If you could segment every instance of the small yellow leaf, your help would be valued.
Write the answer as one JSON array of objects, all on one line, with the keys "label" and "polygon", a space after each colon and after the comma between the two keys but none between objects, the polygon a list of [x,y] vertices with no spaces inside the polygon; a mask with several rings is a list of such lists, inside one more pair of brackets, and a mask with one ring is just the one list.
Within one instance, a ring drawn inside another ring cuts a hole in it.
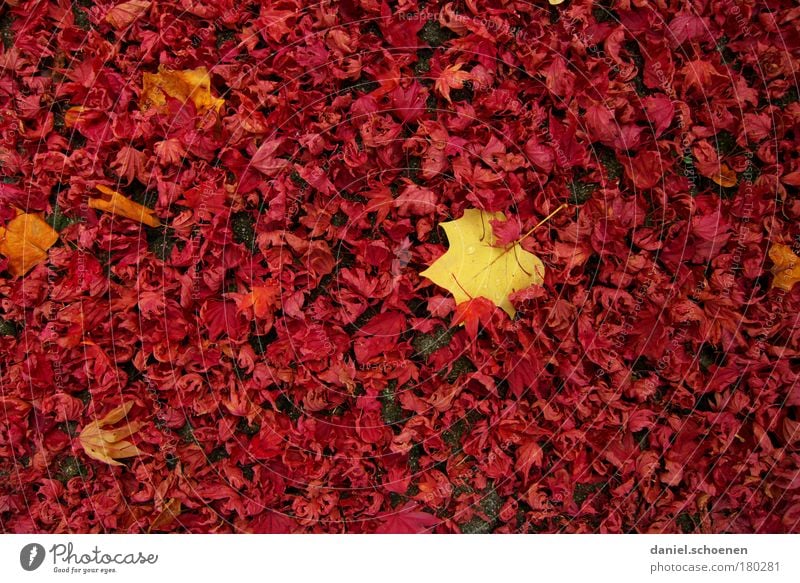
[{"label": "small yellow leaf", "polygon": [[102,193],[101,197],[92,198],[88,201],[89,207],[138,221],[152,227],[157,227],[161,224],[158,218],[154,215],[152,210],[129,199],[120,193],[102,185],[97,185],[96,189]]},{"label": "small yellow leaf", "polygon": [[496,246],[490,220],[506,220],[502,212],[491,213],[477,209],[466,209],[462,218],[440,224],[447,234],[449,245],[448,251],[420,274],[452,293],[457,304],[479,297],[485,297],[513,317],[516,311],[508,298],[510,294],[533,285],[540,285],[544,280],[544,265],[538,257],[523,249],[518,241],[504,248]]},{"label": "small yellow leaf", "polygon": [[25,213],[17,209],[17,216],[7,223],[6,227],[0,227],[0,253],[9,259],[8,270],[15,277],[24,274],[47,258],[47,251],[58,239],[58,233],[38,215]]},{"label": "small yellow leaf", "polygon": [[224,103],[224,99],[212,97],[210,87],[210,77],[205,67],[183,71],[174,71],[160,67],[158,74],[144,73],[143,78],[143,90],[140,105],[143,110],[154,106],[163,109],[166,105],[166,96],[172,97],[184,103],[191,99],[198,111],[203,112],[213,109],[218,112]]},{"label": "small yellow leaf", "polygon": [[712,177],[712,180],[719,185],[725,188],[729,188],[735,186],[738,180],[736,172],[725,164],[721,164],[719,174]]},{"label": "small yellow leaf", "polygon": [[788,246],[781,244],[774,244],[769,251],[769,256],[774,264],[771,270],[774,276],[773,286],[788,292],[792,290],[794,284],[800,281],[800,258]]},{"label": "small yellow leaf", "polygon": [[141,423],[137,422],[129,423],[120,428],[112,429],[108,427],[123,419],[134,405],[132,400],[110,411],[103,419],[93,421],[84,427],[79,436],[79,440],[87,455],[92,458],[111,465],[123,465],[116,459],[122,459],[139,455],[143,453],[127,439],[140,429]]},{"label": "small yellow leaf", "polygon": [[550,5],[559,5],[563,3],[565,1],[563,0],[548,0]]}]

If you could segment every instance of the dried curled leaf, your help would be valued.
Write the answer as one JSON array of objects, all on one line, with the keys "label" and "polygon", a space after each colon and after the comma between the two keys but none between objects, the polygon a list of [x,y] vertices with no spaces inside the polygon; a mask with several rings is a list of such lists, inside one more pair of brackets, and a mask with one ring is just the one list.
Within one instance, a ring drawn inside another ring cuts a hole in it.
[{"label": "dried curled leaf", "polygon": [[440,224],[448,236],[449,250],[421,274],[435,283],[451,292],[458,304],[480,297],[485,297],[513,317],[516,311],[508,298],[510,294],[533,285],[540,285],[544,279],[544,265],[538,257],[523,249],[518,241],[507,247],[495,247],[495,238],[490,222],[494,220],[504,221],[505,217],[502,212],[492,213],[476,209],[466,209],[462,218]]},{"label": "dried curled leaf", "polygon": [[122,3],[114,7],[106,14],[105,19],[108,22],[117,30],[125,28],[131,24],[141,16],[151,6],[151,1],[147,0],[130,0],[130,1]]},{"label": "dried curled leaf", "polygon": [[14,276],[23,275],[47,258],[47,251],[58,239],[58,233],[38,215],[25,213],[17,209],[17,216],[4,227],[0,227],[0,253],[9,259],[8,270]]},{"label": "dried curled leaf", "polygon": [[134,404],[132,400],[110,411],[103,419],[93,421],[83,428],[79,436],[79,440],[87,455],[92,458],[105,463],[118,466],[123,464],[115,460],[136,456],[142,453],[136,446],[127,440],[141,428],[141,422],[126,423],[123,427],[115,429],[109,427],[125,418]]},{"label": "dried curled leaf", "polygon": [[120,193],[102,185],[97,185],[96,189],[102,193],[102,196],[90,199],[88,203],[90,208],[106,211],[118,216],[129,218],[140,222],[152,227],[157,227],[161,224],[158,218],[154,215],[152,210],[144,206],[132,201]]},{"label": "dried curled leaf", "polygon": [[84,106],[73,106],[66,111],[64,115],[64,121],[67,128],[72,128],[82,121],[82,115],[86,109]]},{"label": "dried curled leaf", "polygon": [[771,270],[774,276],[773,286],[788,292],[793,288],[794,284],[800,281],[800,258],[787,245],[779,244],[774,244],[769,251],[769,256],[774,264]]},{"label": "dried curled leaf", "polygon": [[158,74],[144,73],[143,78],[143,90],[140,105],[143,110],[152,107],[165,108],[167,95],[184,103],[191,99],[198,111],[203,112],[213,109],[218,112],[224,104],[224,100],[220,98],[215,98],[211,95],[210,78],[208,71],[204,66],[192,70],[178,71],[168,70],[160,66]]},{"label": "dried curled leaf", "polygon": [[713,181],[724,188],[729,188],[735,186],[738,180],[736,172],[725,164],[721,164],[718,175],[711,176]]}]

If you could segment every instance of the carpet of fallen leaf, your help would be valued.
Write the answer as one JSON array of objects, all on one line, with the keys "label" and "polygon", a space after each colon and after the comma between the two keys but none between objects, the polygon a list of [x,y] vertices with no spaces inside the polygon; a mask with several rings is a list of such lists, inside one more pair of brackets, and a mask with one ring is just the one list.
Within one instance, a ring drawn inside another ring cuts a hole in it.
[{"label": "carpet of fallen leaf", "polygon": [[[708,533],[800,531],[800,224],[799,8],[794,0],[640,1],[354,0],[327,2],[224,0],[13,0],[0,9],[0,531],[17,533],[166,532]],[[474,250],[454,225],[465,216],[493,247]],[[473,285],[490,257],[491,292]]]}]

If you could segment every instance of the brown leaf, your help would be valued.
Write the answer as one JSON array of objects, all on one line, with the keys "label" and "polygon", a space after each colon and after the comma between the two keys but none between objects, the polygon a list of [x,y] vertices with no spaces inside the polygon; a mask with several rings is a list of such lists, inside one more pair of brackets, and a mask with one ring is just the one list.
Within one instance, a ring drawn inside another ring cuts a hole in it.
[{"label": "brown leaf", "polygon": [[139,455],[143,452],[126,439],[132,436],[143,425],[139,422],[127,423],[121,428],[112,429],[108,427],[113,425],[125,417],[133,406],[134,402],[130,401],[110,411],[103,419],[93,421],[84,427],[79,436],[79,440],[87,455],[92,458],[111,465],[123,465],[116,459],[122,459]]},{"label": "brown leaf", "polygon": [[134,532],[148,523],[147,517],[152,513],[153,505],[126,504],[122,513],[118,520],[117,526],[118,532],[124,533],[129,532]]},{"label": "brown leaf", "polygon": [[28,214],[17,210],[17,216],[4,227],[0,227],[0,253],[9,259],[8,270],[15,277],[24,274],[47,258],[47,251],[58,239],[58,233],[39,216],[35,214]]},{"label": "brown leaf", "polygon": [[173,498],[168,500],[159,514],[155,518],[147,531],[150,532],[157,530],[161,530],[172,523],[180,514],[182,508],[180,500]]},{"label": "brown leaf", "polygon": [[209,73],[205,67],[200,67],[192,70],[178,71],[170,70],[160,67],[158,74],[144,73],[143,78],[143,89],[140,104],[142,110],[155,107],[163,109],[166,105],[166,96],[172,97],[184,103],[191,99],[198,111],[204,112],[212,109],[218,111],[223,106],[224,100],[220,98],[214,98],[211,94]]},{"label": "brown leaf", "polygon": [[113,8],[106,14],[105,19],[108,22],[117,30],[125,28],[131,24],[143,14],[151,6],[151,1],[147,0],[132,0],[119,4]]},{"label": "brown leaf", "polygon": [[158,218],[154,215],[152,210],[144,206],[132,201],[120,193],[102,185],[97,185],[95,188],[103,194],[99,197],[89,199],[89,208],[93,208],[138,221],[152,227],[157,227],[161,224]]},{"label": "brown leaf", "polygon": [[800,258],[788,246],[781,244],[774,244],[769,251],[769,257],[773,261],[774,265],[771,270],[774,276],[773,282],[773,286],[788,292],[793,288],[794,284],[800,281]]}]

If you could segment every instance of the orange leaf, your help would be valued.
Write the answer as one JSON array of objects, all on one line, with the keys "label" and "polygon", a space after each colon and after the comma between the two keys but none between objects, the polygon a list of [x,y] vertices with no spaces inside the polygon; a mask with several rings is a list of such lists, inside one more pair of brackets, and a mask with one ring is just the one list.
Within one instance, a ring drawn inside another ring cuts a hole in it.
[{"label": "orange leaf", "polygon": [[280,290],[274,285],[266,286],[254,286],[249,294],[246,295],[242,304],[243,310],[252,306],[255,317],[262,318],[266,318],[272,315],[276,307],[279,303],[280,295]]},{"label": "orange leaf", "polygon": [[58,233],[39,216],[35,214],[28,214],[17,210],[17,216],[4,227],[0,227],[0,253],[9,259],[8,270],[14,276],[23,275],[47,258],[47,251],[58,239]]},{"label": "orange leaf", "polygon": [[769,257],[773,261],[774,265],[771,270],[774,276],[773,286],[788,292],[790,292],[796,282],[800,280],[800,258],[788,246],[781,244],[774,244],[769,251]]},{"label": "orange leaf", "polygon": [[215,98],[211,95],[210,86],[210,77],[205,67],[183,71],[173,71],[160,67],[158,74],[144,73],[143,78],[143,90],[140,105],[142,110],[153,106],[163,109],[166,105],[166,97],[171,97],[184,103],[191,99],[198,111],[204,112],[213,109],[217,112],[223,106],[224,100],[220,98]]},{"label": "orange leaf", "polygon": [[116,459],[122,459],[139,455],[142,453],[137,447],[127,440],[142,426],[139,422],[128,423],[120,428],[114,429],[108,428],[123,419],[134,405],[132,400],[110,411],[103,419],[93,421],[84,427],[79,436],[79,440],[87,455],[92,458],[111,465],[123,465]]},{"label": "orange leaf", "polygon": [[102,193],[101,197],[89,199],[89,207],[138,221],[152,227],[157,227],[161,224],[158,218],[154,215],[152,210],[144,206],[132,201],[120,193],[102,185],[97,185],[96,189]]},{"label": "orange leaf", "polygon": [[83,119],[82,116],[83,112],[87,109],[83,106],[73,106],[66,111],[64,115],[64,120],[66,127],[71,128],[76,126]]},{"label": "orange leaf", "polygon": [[465,71],[461,71],[462,63],[445,68],[435,83],[435,89],[449,102],[451,102],[450,93],[450,89],[458,89],[463,88],[465,82],[473,78],[470,72]]},{"label": "orange leaf", "polygon": [[725,188],[729,188],[735,186],[737,183],[737,176],[735,171],[725,164],[721,164],[718,175],[712,176],[712,180],[719,185]]}]

